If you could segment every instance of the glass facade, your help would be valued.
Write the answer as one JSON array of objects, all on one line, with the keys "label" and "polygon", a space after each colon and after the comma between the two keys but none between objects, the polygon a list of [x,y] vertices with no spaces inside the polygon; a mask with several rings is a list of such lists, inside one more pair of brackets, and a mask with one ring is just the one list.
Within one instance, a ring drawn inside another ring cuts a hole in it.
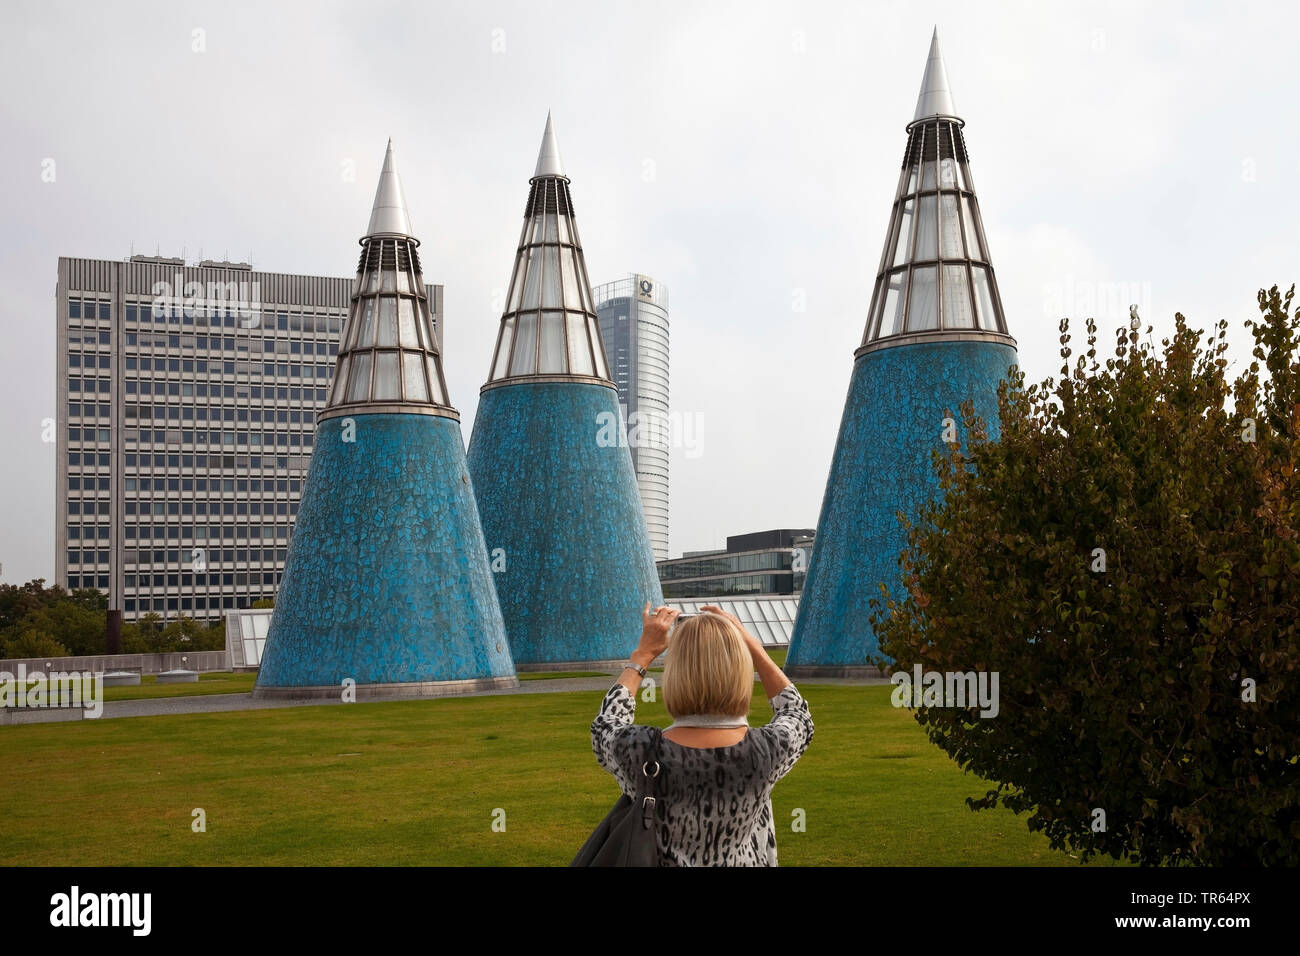
[{"label": "glass facade", "polygon": [[439,357],[439,345],[422,276],[415,240],[403,237],[366,239],[352,290],[353,296],[338,368],[328,400],[329,409],[363,403],[435,405],[450,407]]},{"label": "glass facade", "polygon": [[568,181],[556,175],[533,179],[507,298],[487,383],[522,377],[565,375],[610,380],[609,370],[596,323],[591,288],[574,219]]},{"label": "glass facade", "polygon": [[658,562],[659,576],[665,598],[678,599],[743,594],[791,595],[801,593],[806,575],[808,549],[796,547],[738,553],[718,552],[705,555],[696,555]]},{"label": "glass facade", "polygon": [[1006,334],[1006,326],[981,222],[960,120],[936,116],[912,125],[862,344],[866,346],[891,336],[962,331]]}]

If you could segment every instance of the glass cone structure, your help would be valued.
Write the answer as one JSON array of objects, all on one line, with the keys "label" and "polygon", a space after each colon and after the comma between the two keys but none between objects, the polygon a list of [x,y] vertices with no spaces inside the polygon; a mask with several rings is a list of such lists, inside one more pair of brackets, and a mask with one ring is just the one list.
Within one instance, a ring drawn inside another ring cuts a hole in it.
[{"label": "glass cone structure", "polygon": [[1007,330],[979,214],[963,133],[964,123],[956,114],[935,30],[915,116],[908,128],[908,140],[862,344],[864,349],[902,344],[898,337],[939,332],[975,331],[1005,335]]},{"label": "glass cone structure", "polygon": [[641,611],[646,602],[663,602],[630,454],[623,436],[616,385],[610,378],[569,188],[551,118],[549,114],[529,194],[497,342],[476,414],[468,460],[514,662],[521,670],[623,660],[641,627]]},{"label": "glass cone structure", "polygon": [[253,696],[335,697],[346,679],[356,682],[356,697],[433,696],[517,684],[466,463],[458,412],[449,403],[418,251],[389,142],[353,288],[351,305],[326,406],[319,416],[315,444]]},{"label": "glass cone structure", "polygon": [[599,385],[611,381],[574,216],[568,178],[564,175],[550,114],[529,194],[515,264],[488,379],[489,385],[511,379],[559,375],[567,381],[587,380]]},{"label": "glass cone structure", "polygon": [[820,516],[815,544],[787,659],[786,672],[796,676],[856,675],[873,672],[879,646],[869,623],[870,603],[884,582],[895,596],[903,593],[897,558],[907,542],[896,513],[913,518],[938,489],[930,456],[941,444],[949,416],[961,434],[959,406],[969,398],[995,438],[998,424],[996,390],[1016,362],[1015,340],[1008,334],[971,174],[961,118],[957,115],[936,30],[932,39],[914,119],[907,127],[908,139],[861,345],[858,349]]}]

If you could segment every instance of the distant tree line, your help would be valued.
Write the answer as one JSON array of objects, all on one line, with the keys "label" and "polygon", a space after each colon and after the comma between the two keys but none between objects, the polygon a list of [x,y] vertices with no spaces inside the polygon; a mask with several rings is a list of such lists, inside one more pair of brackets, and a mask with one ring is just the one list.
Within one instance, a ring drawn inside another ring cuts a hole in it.
[{"label": "distant tree line", "polygon": [[[28,658],[97,655],[107,653],[107,596],[95,589],[75,589],[70,591],[56,584],[48,587],[39,578],[22,585],[0,584],[0,658]],[[165,624],[157,613],[149,613],[136,622],[122,622],[122,653],[150,653],[221,650],[225,647],[224,618],[210,625],[183,616]]]}]

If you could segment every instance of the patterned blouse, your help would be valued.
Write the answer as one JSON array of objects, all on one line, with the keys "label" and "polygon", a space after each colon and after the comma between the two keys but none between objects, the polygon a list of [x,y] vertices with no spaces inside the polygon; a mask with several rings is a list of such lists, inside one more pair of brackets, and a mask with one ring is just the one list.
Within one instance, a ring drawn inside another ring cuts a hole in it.
[{"label": "patterned blouse", "polygon": [[[692,748],[663,738],[660,750],[659,823],[661,866],[777,866],[777,851],[770,793],[776,782],[789,772],[808,746],[815,731],[807,703],[792,683],[770,700],[774,715],[768,725],[750,728],[740,742],[723,748]],[[652,728],[634,723],[636,696],[620,683],[609,690],[591,727],[593,750],[600,765],[615,777],[624,793],[635,800],[639,774],[652,742]]]}]

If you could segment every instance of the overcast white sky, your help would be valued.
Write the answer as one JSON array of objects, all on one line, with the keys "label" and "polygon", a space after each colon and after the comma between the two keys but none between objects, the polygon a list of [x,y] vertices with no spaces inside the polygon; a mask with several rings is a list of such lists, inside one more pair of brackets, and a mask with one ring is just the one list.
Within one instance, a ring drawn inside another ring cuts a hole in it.
[{"label": "overcast white sky", "polygon": [[[351,276],[388,136],[392,136],[428,281],[446,284],[445,372],[467,441],[489,361],[546,110],[552,109],[593,282],[645,271],[671,289],[673,408],[699,422],[699,453],[676,449],[672,467],[672,553],[723,545],[726,534],[815,524],[933,25],[938,25],[1010,328],[1031,381],[1058,372],[1058,318],[1094,315],[1107,333],[1136,300],[1161,334],[1180,310],[1199,328],[1230,318],[1238,363],[1249,361],[1241,320],[1257,314],[1255,290],[1300,279],[1300,145],[1293,49],[1300,18],[1296,4],[1118,3],[276,3],[6,3],[0,16],[0,279],[5,345],[0,351],[4,581],[53,577],[55,445],[41,442],[41,421],[55,413],[55,272],[59,255],[117,259],[136,252],[248,260],[261,270]],[[56,160],[56,182],[41,182],[42,162]]]}]

